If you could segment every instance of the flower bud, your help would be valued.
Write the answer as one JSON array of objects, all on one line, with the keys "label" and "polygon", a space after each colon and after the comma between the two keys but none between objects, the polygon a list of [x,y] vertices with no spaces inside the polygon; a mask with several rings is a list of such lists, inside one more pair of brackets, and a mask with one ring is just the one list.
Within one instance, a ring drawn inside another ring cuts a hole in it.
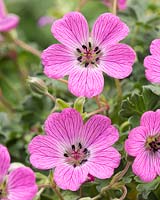
[{"label": "flower bud", "polygon": [[48,89],[44,81],[39,78],[35,77],[31,77],[29,76],[27,80],[27,82],[28,82],[30,87],[33,92],[40,94],[46,94],[48,91]]}]

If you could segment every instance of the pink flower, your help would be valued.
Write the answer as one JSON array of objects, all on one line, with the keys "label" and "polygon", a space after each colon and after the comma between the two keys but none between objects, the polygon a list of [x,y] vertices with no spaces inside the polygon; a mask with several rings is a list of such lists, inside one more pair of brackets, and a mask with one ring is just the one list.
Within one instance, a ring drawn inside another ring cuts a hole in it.
[{"label": "pink flower", "polygon": [[51,78],[58,79],[64,77],[65,75],[69,75],[68,85],[70,92],[77,96],[84,96],[90,98],[99,94],[102,92],[104,84],[103,72],[110,76],[115,78],[122,79],[130,75],[132,71],[132,66],[134,62],[135,58],[135,53],[132,48],[125,44],[117,43],[128,35],[129,29],[118,17],[113,15],[109,13],[102,14],[96,21],[93,26],[90,39],[88,25],[86,20],[82,14],[78,12],[72,12],[67,14],[61,19],[54,22],[51,29],[52,33],[56,39],[63,44],[54,44],[49,47],[43,51],[42,56],[42,62],[44,66],[44,72],[47,76]]},{"label": "pink flower", "polygon": [[42,27],[46,25],[51,24],[54,22],[55,18],[50,16],[41,16],[38,21],[38,26]]},{"label": "pink flower", "polygon": [[156,39],[154,40],[153,40],[150,47],[150,51],[152,55],[147,56],[144,60],[144,65],[146,69],[145,72],[146,77],[150,82],[155,83],[160,83],[160,39]]},{"label": "pink flower", "polygon": [[17,27],[17,26],[19,22],[19,17],[17,15],[13,14],[7,14],[5,7],[4,2],[3,0],[0,0],[0,32],[7,32],[16,27]]},{"label": "pink flower", "polygon": [[141,118],[140,122],[140,126],[137,127],[131,130],[131,131],[128,138],[125,143],[125,149],[128,154],[132,156],[136,157],[133,163],[132,168],[134,173],[138,176],[145,182],[147,182],[151,181],[155,179],[157,175],[160,175],[160,110],[155,111],[157,112],[149,111],[144,113]]},{"label": "pink flower", "polygon": [[30,168],[26,167],[19,167],[12,171],[8,174],[8,170],[10,166],[10,156],[6,147],[0,145],[0,199],[3,200],[21,200],[23,199],[28,200],[32,200],[34,196],[35,196],[37,191],[37,187],[35,181],[35,177],[33,172]]},{"label": "pink flower", "polygon": [[49,116],[46,121],[44,127],[46,135],[37,136],[33,139],[29,145],[30,159],[31,164],[39,169],[46,170],[54,168],[54,179],[57,185],[64,190],[68,189],[74,191],[78,190],[81,184],[88,180],[88,173],[90,178],[92,176],[102,179],[110,178],[114,172],[114,168],[118,168],[120,161],[120,155],[116,149],[111,146],[113,144],[117,141],[119,136],[116,128],[111,125],[111,120],[107,117],[100,115],[96,115],[92,117],[83,125],[82,117],[80,115],[76,110],[69,108],[64,110],[60,113],[54,113]]},{"label": "pink flower", "polygon": [[[127,0],[118,0],[118,9],[121,10],[125,10],[127,7]],[[112,0],[102,0],[102,1],[106,6],[111,7],[112,7]]]}]

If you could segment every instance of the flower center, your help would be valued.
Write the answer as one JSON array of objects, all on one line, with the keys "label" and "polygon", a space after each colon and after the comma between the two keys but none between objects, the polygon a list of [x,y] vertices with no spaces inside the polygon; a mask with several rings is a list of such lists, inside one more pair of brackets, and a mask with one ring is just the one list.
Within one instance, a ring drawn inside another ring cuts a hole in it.
[{"label": "flower center", "polygon": [[78,145],[72,145],[70,149],[64,153],[64,156],[67,163],[73,165],[73,167],[79,166],[85,163],[85,161],[86,163],[88,158],[90,154],[90,153],[87,148],[84,148],[81,143],[78,143]]},{"label": "flower center", "polygon": [[159,135],[157,136],[151,136],[147,138],[147,140],[146,145],[148,149],[154,153],[158,151],[159,149],[160,151],[160,136]]},{"label": "flower center", "polygon": [[6,184],[5,182],[1,184],[0,187],[0,199],[3,198],[5,198],[7,194],[6,193],[6,188],[5,190]]},{"label": "flower center", "polygon": [[81,49],[79,48],[76,49],[78,54],[77,55],[77,59],[82,66],[86,67],[90,64],[95,66],[97,67],[99,63],[100,55],[101,57],[102,53],[98,46],[97,46],[93,48],[91,43],[89,41],[88,46],[88,48],[86,45],[82,45]]}]

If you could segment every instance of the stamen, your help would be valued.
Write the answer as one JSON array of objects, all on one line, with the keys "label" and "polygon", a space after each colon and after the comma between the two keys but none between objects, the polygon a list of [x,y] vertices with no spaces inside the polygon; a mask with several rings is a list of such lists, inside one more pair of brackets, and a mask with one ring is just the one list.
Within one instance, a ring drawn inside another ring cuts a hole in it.
[{"label": "stamen", "polygon": [[78,53],[81,53],[81,50],[78,48],[76,49]]},{"label": "stamen", "polygon": [[76,59],[80,62],[82,62],[81,59],[82,61],[82,56],[80,56]]},{"label": "stamen", "polygon": [[75,145],[72,145],[72,150],[75,151]]},{"label": "stamen", "polygon": [[89,64],[90,63],[85,63],[85,69]]},{"label": "stamen", "polygon": [[69,157],[67,153],[64,153],[65,158],[66,157]]},{"label": "stamen", "polygon": [[87,46],[86,45],[82,45],[82,47],[83,49],[87,49]]},{"label": "stamen", "polygon": [[95,53],[98,54],[102,51],[100,50]]},{"label": "stamen", "polygon": [[91,64],[95,64],[95,62],[91,62]]},{"label": "stamen", "polygon": [[96,63],[99,59],[99,58],[98,56],[96,59]]},{"label": "stamen", "polygon": [[82,145],[83,144],[79,143],[79,148],[82,149]]},{"label": "stamen", "polygon": [[85,154],[89,152],[88,151],[86,147],[83,151]]},{"label": "stamen", "polygon": [[94,52],[96,52],[99,48],[100,47],[95,47]]},{"label": "stamen", "polygon": [[83,164],[89,160],[85,159],[81,161],[80,164]]},{"label": "stamen", "polygon": [[92,44],[91,46],[91,42],[87,43],[89,44],[89,48],[91,48]]},{"label": "stamen", "polygon": [[73,165],[74,169],[77,165],[75,164]]}]

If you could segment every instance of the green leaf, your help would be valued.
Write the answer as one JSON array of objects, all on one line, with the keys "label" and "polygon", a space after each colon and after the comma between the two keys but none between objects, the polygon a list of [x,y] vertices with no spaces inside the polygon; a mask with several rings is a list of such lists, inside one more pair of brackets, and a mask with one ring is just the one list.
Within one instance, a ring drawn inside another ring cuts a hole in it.
[{"label": "green leaf", "polygon": [[80,97],[76,99],[74,103],[74,110],[75,108],[78,112],[83,113],[83,108],[85,101],[85,97]]},{"label": "green leaf", "polygon": [[142,183],[137,185],[137,187],[136,187],[138,192],[141,194],[143,195],[141,196],[145,199],[148,199],[148,196],[152,191],[157,189],[160,183],[160,177],[157,177],[156,179],[151,182],[147,183]]},{"label": "green leaf", "polygon": [[134,126],[138,125],[139,124],[139,120],[142,114],[147,111],[152,110],[154,111],[160,108],[160,97],[159,95],[160,93],[157,88],[153,88],[152,86],[143,86],[142,90],[140,93],[136,93],[132,94],[124,100],[122,101],[121,108],[120,113],[119,111],[120,117],[129,119],[129,122]]},{"label": "green leaf", "polygon": [[70,104],[59,98],[57,98],[56,101],[56,106],[61,110],[66,109],[64,108],[69,108],[70,106]]}]

